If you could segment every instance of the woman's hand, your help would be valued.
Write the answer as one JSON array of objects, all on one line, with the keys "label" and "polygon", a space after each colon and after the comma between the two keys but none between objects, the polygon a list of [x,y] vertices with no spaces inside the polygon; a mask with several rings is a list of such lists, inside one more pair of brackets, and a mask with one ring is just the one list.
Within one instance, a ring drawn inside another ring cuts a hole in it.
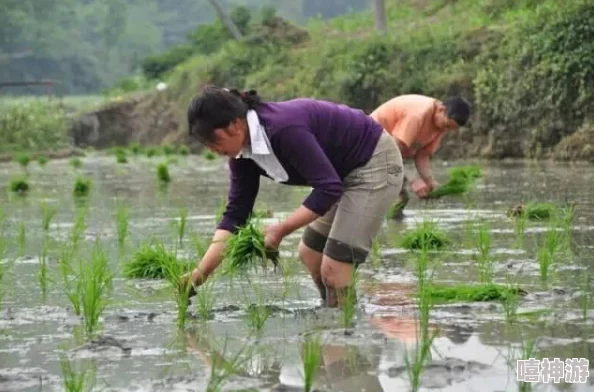
[{"label": "woman's hand", "polygon": [[278,249],[283,239],[287,234],[282,223],[277,224],[273,224],[266,227],[264,231],[265,237],[265,245],[267,248]]},{"label": "woman's hand", "polygon": [[416,194],[419,198],[423,199],[427,197],[430,191],[430,187],[426,184],[424,180],[420,179],[415,179],[411,184],[411,188]]}]

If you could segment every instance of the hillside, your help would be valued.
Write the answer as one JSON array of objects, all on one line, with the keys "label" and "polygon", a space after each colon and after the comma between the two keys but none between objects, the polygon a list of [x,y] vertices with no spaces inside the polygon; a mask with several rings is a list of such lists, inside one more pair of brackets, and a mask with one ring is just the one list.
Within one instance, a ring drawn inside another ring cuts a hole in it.
[{"label": "hillside", "polygon": [[481,3],[470,0],[446,1],[418,1],[388,1],[389,37],[379,37],[374,33],[371,12],[356,13],[333,19],[328,23],[317,21],[308,24],[309,40],[296,44],[267,41],[257,44],[226,43],[219,52],[209,56],[194,56],[176,68],[169,78],[171,87],[166,99],[179,114],[182,135],[184,131],[183,113],[190,98],[199,86],[207,82],[221,85],[257,89],[266,99],[278,100],[299,96],[315,97],[341,102],[370,111],[383,101],[398,94],[420,93],[442,98],[452,94],[461,94],[472,100],[474,112],[471,123],[458,135],[450,137],[440,153],[440,157],[477,157],[494,158],[517,157],[572,159],[589,159],[594,158],[592,116],[594,104],[594,2],[573,0],[560,5],[555,1],[518,1],[496,0]]}]

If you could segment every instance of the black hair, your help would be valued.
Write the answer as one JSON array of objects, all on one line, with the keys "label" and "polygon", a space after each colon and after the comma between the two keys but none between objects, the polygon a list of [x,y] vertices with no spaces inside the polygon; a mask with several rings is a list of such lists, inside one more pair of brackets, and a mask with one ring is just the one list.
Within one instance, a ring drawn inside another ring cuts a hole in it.
[{"label": "black hair", "polygon": [[460,127],[464,126],[467,122],[470,116],[471,112],[471,108],[469,102],[461,97],[455,96],[447,99],[444,103],[446,109],[447,117],[455,121]]},{"label": "black hair", "polygon": [[220,128],[225,128],[234,120],[238,118],[245,118],[248,110],[255,109],[262,101],[255,90],[250,90],[245,92],[241,92],[236,89],[227,89],[211,85],[207,85],[202,90],[190,103],[187,110],[187,118],[190,136],[197,138],[201,143],[206,144],[214,142],[215,137],[214,130]]}]

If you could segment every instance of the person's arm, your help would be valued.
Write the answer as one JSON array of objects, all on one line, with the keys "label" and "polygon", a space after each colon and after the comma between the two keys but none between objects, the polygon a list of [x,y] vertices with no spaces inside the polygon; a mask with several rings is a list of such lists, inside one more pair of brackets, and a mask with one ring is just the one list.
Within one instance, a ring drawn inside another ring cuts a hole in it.
[{"label": "person's arm", "polygon": [[221,263],[226,240],[242,225],[246,223],[249,216],[252,211],[259,188],[260,178],[260,171],[255,162],[248,159],[229,159],[230,177],[230,186],[228,194],[228,202],[222,218],[218,225],[209,247],[202,258],[197,268],[192,271],[192,276],[193,282],[197,285],[202,284],[206,279]]},{"label": "person's arm", "polygon": [[334,204],[338,202],[343,192],[342,181],[314,135],[307,128],[299,127],[289,127],[279,131],[277,137],[275,153],[283,156],[290,164],[307,182],[313,189],[309,196],[303,201],[302,205],[283,221],[279,223],[282,237],[290,234],[296,230],[307,225],[326,213]]},{"label": "person's arm", "polygon": [[436,151],[439,147],[443,136],[440,135],[425,146],[420,149],[415,156],[415,164],[417,171],[422,179],[426,183],[429,188],[429,191],[433,190],[437,185],[437,183],[433,177],[431,167],[431,158]]}]

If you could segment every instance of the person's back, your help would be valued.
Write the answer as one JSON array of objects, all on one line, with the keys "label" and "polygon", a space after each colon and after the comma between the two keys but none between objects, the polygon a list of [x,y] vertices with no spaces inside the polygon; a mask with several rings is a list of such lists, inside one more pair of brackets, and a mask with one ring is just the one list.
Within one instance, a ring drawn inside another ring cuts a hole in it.
[{"label": "person's back", "polygon": [[371,155],[383,129],[362,111],[344,105],[322,100],[302,98],[292,100],[279,102],[263,102],[256,110],[262,123],[266,128],[267,133],[274,148],[278,140],[279,133],[294,127],[310,131],[315,137],[328,158],[336,169],[342,179],[355,168],[364,165]]},{"label": "person's back", "polygon": [[411,94],[396,97],[386,102],[380,106],[369,115],[380,124],[398,141],[403,158],[413,158],[417,151],[423,148],[428,148],[433,154],[439,145],[443,132],[434,122],[434,116],[440,102],[434,98],[421,95]]}]

